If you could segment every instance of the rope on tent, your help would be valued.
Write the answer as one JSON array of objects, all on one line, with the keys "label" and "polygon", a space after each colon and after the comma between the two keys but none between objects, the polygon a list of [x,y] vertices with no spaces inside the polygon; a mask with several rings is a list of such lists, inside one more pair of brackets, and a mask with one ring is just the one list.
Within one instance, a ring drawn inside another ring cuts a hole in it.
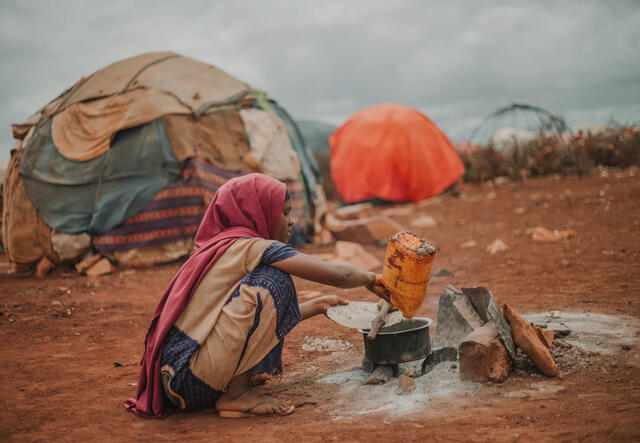
[{"label": "rope on tent", "polygon": [[144,66],[136,72],[125,86],[120,92],[121,94],[127,91],[130,86],[135,80],[138,76],[148,68],[154,65],[165,61],[172,58],[181,57],[177,54],[171,54],[173,55],[166,56],[153,61]]}]

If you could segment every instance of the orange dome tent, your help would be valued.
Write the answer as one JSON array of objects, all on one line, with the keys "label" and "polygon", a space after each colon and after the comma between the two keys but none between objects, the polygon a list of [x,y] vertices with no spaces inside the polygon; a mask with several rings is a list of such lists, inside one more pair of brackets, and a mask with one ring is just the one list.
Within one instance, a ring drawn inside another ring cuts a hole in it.
[{"label": "orange dome tent", "polygon": [[350,203],[376,198],[391,201],[418,201],[438,194],[460,179],[464,172],[464,167],[449,139],[432,121],[415,109],[397,104],[380,104],[363,109],[355,114],[330,136],[331,152],[331,174],[336,186],[345,202]]}]

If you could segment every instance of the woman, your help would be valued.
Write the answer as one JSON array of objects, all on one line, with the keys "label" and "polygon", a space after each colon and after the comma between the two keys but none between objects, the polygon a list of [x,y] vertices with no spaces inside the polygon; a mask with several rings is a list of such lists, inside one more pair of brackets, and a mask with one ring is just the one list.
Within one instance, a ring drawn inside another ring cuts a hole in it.
[{"label": "woman", "polygon": [[281,355],[284,336],[301,320],[326,312],[329,306],[348,303],[337,296],[321,296],[299,304],[291,275],[342,288],[365,287],[385,299],[385,291],[376,274],[346,265],[329,264],[299,252],[286,244],[292,232],[291,202],[284,183],[261,174],[251,174],[230,180],[217,191],[205,214],[195,238],[197,248],[174,277],[155,310],[146,340],[136,399],[130,398],[124,405],[132,412],[149,417],[165,417],[175,407],[186,410],[196,410],[214,406],[222,417],[238,417],[250,415],[286,415],[293,412],[294,407],[290,402],[271,398],[251,388],[252,380],[281,373]]}]

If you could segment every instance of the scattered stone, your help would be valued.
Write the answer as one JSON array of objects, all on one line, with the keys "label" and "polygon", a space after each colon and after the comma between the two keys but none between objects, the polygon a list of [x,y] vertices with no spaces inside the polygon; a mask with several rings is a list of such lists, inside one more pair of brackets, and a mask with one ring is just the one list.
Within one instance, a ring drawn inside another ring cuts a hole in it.
[{"label": "scattered stone", "polygon": [[393,206],[383,209],[380,213],[386,216],[404,216],[416,214],[415,213],[417,209],[415,204],[408,204],[404,205]]},{"label": "scattered stone", "polygon": [[368,218],[374,216],[373,206],[371,202],[357,204],[344,206],[337,209],[333,214],[340,220],[355,220],[363,218]]},{"label": "scattered stone", "polygon": [[621,348],[626,351],[630,351],[631,350],[631,346],[629,345],[622,345]]},{"label": "scattered stone", "polygon": [[385,383],[393,377],[393,367],[386,365],[378,365],[371,374],[363,383],[365,385],[376,385]]},{"label": "scattered stone", "polygon": [[52,306],[54,306],[58,307],[63,308],[63,304],[59,301],[56,300],[51,302]]},{"label": "scattered stone", "polygon": [[57,292],[60,294],[70,294],[70,292],[68,288],[63,286],[57,288]]},{"label": "scattered stone", "polygon": [[544,316],[547,318],[560,318],[560,311],[558,310],[553,310]]},{"label": "scattered stone", "polygon": [[388,217],[380,216],[376,216],[353,220],[340,220],[334,216],[328,214],[326,218],[326,225],[336,239],[354,242],[363,244],[374,243],[390,237],[396,233],[404,230],[403,226]]},{"label": "scattered stone", "polygon": [[555,323],[549,323],[547,327],[548,327],[548,329],[554,332],[554,336],[557,337],[565,337],[569,335],[570,335],[571,331],[572,330],[563,323],[557,323],[553,322]]},{"label": "scattered stone", "polygon": [[50,260],[45,256],[40,260],[37,266],[36,271],[36,277],[40,278],[44,278],[49,272],[54,269],[56,265]]},{"label": "scattered stone", "polygon": [[557,230],[551,231],[543,227],[539,226],[540,227],[531,228],[526,230],[524,233],[531,234],[533,241],[538,242],[556,242],[561,239],[573,237],[576,233],[572,229],[564,230]]},{"label": "scattered stone", "polygon": [[357,243],[345,241],[337,241],[334,247],[334,253],[333,257],[327,260],[328,262],[342,264],[348,264],[367,270],[373,270],[381,267],[382,263],[379,259],[367,251],[364,247]]},{"label": "scattered stone", "polygon": [[554,338],[554,332],[551,330],[544,329],[537,327],[533,327],[536,332],[536,333],[542,342],[547,348],[551,348]]},{"label": "scattered stone", "polygon": [[111,263],[107,258],[103,258],[98,260],[95,264],[85,271],[86,276],[94,277],[104,275],[111,273],[115,270],[114,266]]},{"label": "scattered stone", "polygon": [[410,224],[412,227],[419,228],[435,227],[437,224],[436,220],[432,217],[428,215],[424,215],[413,220]]},{"label": "scattered stone", "polygon": [[398,377],[398,386],[394,392],[398,395],[403,395],[407,394],[415,389],[415,382],[414,378],[403,374]]},{"label": "scattered stone", "polygon": [[116,361],[114,361],[114,367],[119,367],[123,366],[123,363]]},{"label": "scattered stone", "polygon": [[512,368],[512,361],[500,337],[495,323],[492,321],[482,327],[472,332],[463,340],[458,349],[459,361],[459,372],[462,379],[469,380],[481,383],[494,382],[503,382],[508,376]]},{"label": "scattered stone", "polygon": [[470,240],[466,242],[465,242],[460,245],[460,248],[472,248],[477,246],[477,242],[474,240]]},{"label": "scattered stone", "polygon": [[505,304],[503,308],[505,317],[511,326],[513,335],[514,341],[535,364],[541,370],[544,375],[552,377],[556,376],[558,372],[557,367],[547,347],[541,341],[538,337],[535,330],[526,320],[509,305]]},{"label": "scattered stone", "polygon": [[446,269],[441,269],[434,275],[431,276],[434,277],[440,277],[453,275],[454,274],[450,271]]},{"label": "scattered stone", "polygon": [[496,253],[505,251],[509,249],[509,247],[504,241],[500,239],[496,239],[495,241],[490,244],[486,247],[486,251],[491,254],[495,254]]},{"label": "scattered stone", "polygon": [[434,339],[434,345],[441,347],[450,347],[457,348],[463,338],[476,329],[482,327],[483,322],[466,295],[451,285],[447,285],[440,297]]},{"label": "scattered stone", "polygon": [[98,262],[101,258],[102,257],[98,254],[87,257],[76,264],[75,268],[77,272],[83,273],[88,269]]},{"label": "scattered stone", "polygon": [[431,371],[435,367],[441,363],[447,361],[456,361],[458,357],[458,352],[456,348],[450,347],[445,347],[441,348],[436,348],[431,350],[431,352],[425,360],[423,361],[421,369],[421,374],[423,375]]},{"label": "scattered stone", "polygon": [[476,311],[479,315],[482,321],[486,323],[492,321],[495,323],[498,333],[504,344],[512,360],[516,358],[516,347],[513,338],[511,329],[504,317],[490,290],[485,287],[477,287],[475,288],[462,288],[462,292],[468,297]]}]

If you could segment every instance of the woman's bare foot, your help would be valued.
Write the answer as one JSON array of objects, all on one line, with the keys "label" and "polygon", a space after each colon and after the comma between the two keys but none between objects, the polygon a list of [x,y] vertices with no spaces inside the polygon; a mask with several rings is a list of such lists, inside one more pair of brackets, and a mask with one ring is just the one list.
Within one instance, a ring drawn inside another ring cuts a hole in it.
[{"label": "woman's bare foot", "polygon": [[249,388],[234,399],[226,391],[216,403],[216,409],[220,412],[245,412],[254,415],[284,415],[292,412],[294,407],[290,401],[282,401],[266,395],[251,388]]},{"label": "woman's bare foot", "polygon": [[247,372],[234,378],[229,385],[226,392],[217,400],[215,407],[221,414],[226,413],[248,413],[252,415],[285,415],[291,413],[295,408],[290,401],[284,401],[273,398],[250,388],[251,378],[251,374]]}]

